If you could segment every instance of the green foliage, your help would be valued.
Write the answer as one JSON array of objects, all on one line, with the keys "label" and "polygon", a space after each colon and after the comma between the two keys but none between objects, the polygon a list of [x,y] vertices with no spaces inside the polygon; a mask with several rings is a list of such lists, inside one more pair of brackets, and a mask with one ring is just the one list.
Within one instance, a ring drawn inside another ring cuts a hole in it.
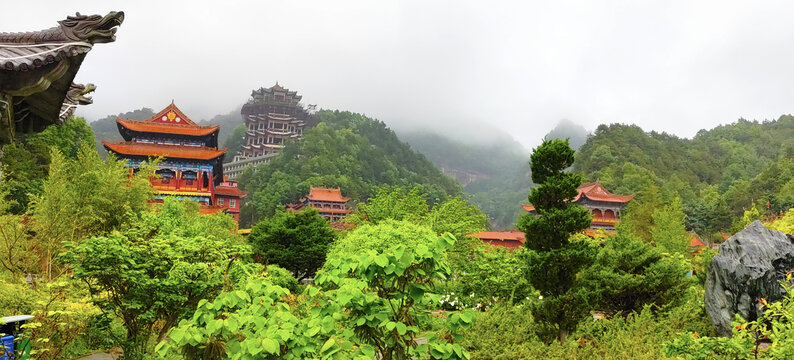
[{"label": "green foliage", "polygon": [[93,143],[93,133],[83,118],[70,118],[61,126],[49,126],[42,132],[30,135],[14,143],[5,146],[0,154],[0,163],[3,176],[0,180],[0,193],[5,193],[4,200],[9,202],[11,213],[21,214],[26,211],[32,198],[41,194],[44,182],[49,170],[50,158],[50,152],[55,149],[68,159],[76,158],[82,145]]},{"label": "green foliage", "polygon": [[357,224],[377,224],[388,219],[392,220],[405,221],[428,226],[438,234],[448,232],[458,238],[484,230],[487,226],[487,218],[476,206],[470,205],[463,199],[458,196],[439,203],[437,198],[432,209],[428,206],[429,195],[422,192],[421,188],[415,187],[408,191],[402,188],[390,188],[385,186],[380,188],[376,194],[364,203],[359,204],[359,209],[354,213],[348,216],[345,220]]},{"label": "green foliage", "polygon": [[162,338],[169,329],[201,300],[210,297],[222,288],[224,270],[235,257],[251,252],[232,231],[234,227],[233,221],[226,215],[201,216],[195,203],[182,203],[167,199],[163,205],[155,210],[142,213],[141,219],[123,232],[113,232],[105,236],[96,236],[71,245],[61,259],[73,269],[74,277],[89,283],[94,302],[104,311],[113,313],[121,318],[127,332],[123,345],[126,358],[138,358],[147,351],[149,336],[159,327],[158,338]]},{"label": "green foliage", "polygon": [[227,162],[234,160],[234,155],[238,153],[242,148],[244,141],[247,128],[245,124],[239,124],[233,129],[222,145],[223,147],[227,148]]},{"label": "green foliage", "polygon": [[[747,322],[737,315],[731,338],[703,336],[689,332],[680,334],[677,338],[666,344],[664,351],[667,356],[680,356],[686,359],[747,359],[751,358],[770,359],[778,359],[789,358],[794,351],[794,322],[794,302],[791,295],[787,295],[779,301],[771,303],[764,299],[757,299],[757,307],[765,309],[763,315],[755,321]],[[791,294],[794,289],[791,284],[792,277],[789,273],[785,282],[781,284],[787,293]]]},{"label": "green foliage", "polygon": [[336,237],[335,231],[327,220],[319,215],[316,209],[310,207],[305,210],[298,212],[280,210],[273,216],[262,220],[255,225],[249,236],[249,241],[252,245],[256,254],[266,263],[276,264],[290,271],[299,280],[312,276],[324,263],[329,246],[333,243]]},{"label": "green foliage", "polygon": [[[426,230],[427,235],[413,239],[412,243],[387,241],[384,236],[394,232],[395,228],[389,221],[366,230],[378,236],[365,247],[361,247],[356,251],[344,252],[338,257],[330,258],[315,280],[319,286],[336,297],[336,301],[331,301],[326,309],[337,306],[331,313],[340,315],[361,342],[375,348],[380,359],[409,359],[415,356],[437,359],[467,359],[469,354],[458,345],[441,342],[430,336],[427,344],[417,346],[414,339],[419,331],[418,325],[429,314],[418,312],[416,306],[439,298],[433,295],[433,282],[442,281],[449,275],[449,270],[444,260],[446,251],[454,245],[455,238],[449,234],[439,237]],[[466,327],[474,321],[474,315],[471,311],[450,316],[447,325],[452,332],[449,337],[460,339],[455,333],[458,328]],[[402,226],[409,229],[415,225],[403,222]],[[354,248],[352,244],[348,244],[348,249]],[[357,244],[365,244],[359,240]]]},{"label": "green foliage", "polygon": [[411,149],[407,144],[400,142],[396,135],[382,122],[357,114],[335,111],[319,111],[316,115],[320,123],[315,127],[306,131],[301,141],[288,142],[280,154],[267,163],[241,175],[239,179],[241,186],[250,193],[246,206],[242,209],[241,220],[245,221],[271,215],[285,203],[295,202],[307,193],[310,186],[322,186],[341,187],[344,193],[355,202],[363,201],[375,193],[378,187],[384,184],[398,187],[411,188],[418,185],[433,199],[444,201],[450,196],[461,195],[462,189],[454,180],[444,175],[425,158]]},{"label": "green foliage", "polygon": [[464,305],[478,309],[485,310],[490,304],[502,302],[510,304],[523,301],[533,292],[523,272],[524,265],[519,254],[522,250],[510,251],[502,247],[478,244],[470,254],[466,262],[460,265],[457,274],[457,281],[452,288],[459,296]]},{"label": "green foliage", "polygon": [[[470,136],[461,136],[460,132],[433,133],[425,131],[408,132],[399,136],[410,144],[412,148],[426,156],[437,168],[445,169],[445,173],[456,178],[464,187],[465,193],[471,196],[470,201],[487,214],[493,228],[502,229],[512,227],[518,217],[523,211],[520,206],[525,200],[530,186],[526,150],[506,134],[497,134],[485,137],[481,131]],[[452,139],[456,135],[459,139]]]},{"label": "green foliage", "polygon": [[[365,224],[356,228],[346,236],[338,240],[331,248],[328,254],[329,259],[337,258],[346,254],[354,254],[361,251],[370,250],[382,252],[391,247],[402,245],[411,248],[417,247],[421,244],[432,242],[437,236],[431,229],[405,221],[385,220],[376,225]],[[446,256],[442,256],[438,261],[445,261]]]},{"label": "green foliage", "polygon": [[589,302],[593,308],[609,314],[621,313],[626,314],[640,310],[647,305],[655,305],[660,307],[677,300],[679,295],[692,284],[684,277],[691,267],[690,263],[681,253],[665,254],[658,247],[654,247],[633,236],[620,233],[616,236],[608,239],[595,257],[592,265],[581,273],[578,286],[588,289],[590,294]]},{"label": "green foliage", "polygon": [[519,229],[526,233],[527,260],[528,266],[527,272],[530,284],[544,296],[544,300],[532,309],[535,318],[550,328],[554,327],[558,330],[560,340],[564,342],[567,332],[573,329],[578,321],[587,311],[587,296],[585,290],[573,288],[577,272],[589,263],[592,252],[589,244],[580,242],[570,243],[569,238],[573,234],[589,227],[591,220],[590,212],[581,206],[568,203],[567,200],[576,197],[577,188],[581,183],[581,176],[563,171],[571,166],[574,160],[574,151],[570,147],[567,140],[552,140],[543,142],[531,155],[532,180],[539,185],[531,190],[528,199],[535,207],[538,216],[526,215],[519,221]]},{"label": "green foliage", "polygon": [[[682,198],[687,220],[687,228],[705,237],[719,238],[714,233],[737,229],[744,211],[756,205],[764,217],[794,207],[794,163],[790,154],[792,147],[791,138],[794,134],[794,116],[784,115],[774,121],[757,122],[741,119],[734,123],[699,132],[692,140],[682,139],[665,133],[645,132],[637,126],[616,124],[601,125],[582,147],[573,170],[584,173],[589,180],[600,179],[609,189],[618,193],[640,192],[651,185],[659,185],[664,201],[669,202],[676,197]],[[714,193],[717,197],[710,197],[704,193]]]},{"label": "green foliage", "polygon": [[365,223],[376,224],[388,219],[401,221],[403,220],[415,223],[421,223],[426,217],[429,211],[429,206],[427,202],[427,194],[423,193],[420,187],[414,187],[408,191],[403,188],[391,188],[384,186],[379,188],[376,194],[363,203],[360,203],[357,210],[346,218],[346,221],[361,225]]},{"label": "green foliage", "polygon": [[662,208],[656,209],[653,214],[653,227],[651,231],[652,243],[662,250],[671,253],[685,254],[687,250],[691,236],[686,230],[685,225],[685,215],[683,212],[682,202],[679,198],[675,198],[672,203]]},{"label": "green foliage", "polygon": [[794,211],[790,210],[786,212],[783,216],[775,220],[767,226],[770,229],[777,230],[783,232],[787,234],[794,234]]},{"label": "green foliage", "polygon": [[[169,341],[158,345],[158,354],[164,358],[205,359],[246,359],[269,358],[294,359],[312,358],[323,359],[410,359],[414,357],[424,359],[467,359],[469,354],[459,346],[431,337],[428,344],[418,345],[414,340],[418,331],[418,324],[428,315],[417,309],[417,305],[432,300],[433,281],[442,280],[448,272],[442,254],[455,243],[452,236],[438,237],[430,233],[429,237],[418,240],[416,246],[385,243],[384,239],[375,240],[382,250],[365,249],[355,252],[345,252],[329,259],[314,281],[319,287],[309,286],[300,298],[290,295],[288,290],[274,285],[267,279],[250,279],[242,289],[220,293],[212,302],[202,301],[193,316],[183,321],[169,333]],[[475,320],[471,312],[453,315],[446,323],[450,337],[457,337],[456,331],[469,326]],[[388,221],[378,225],[366,225],[377,229],[390,226]]]}]

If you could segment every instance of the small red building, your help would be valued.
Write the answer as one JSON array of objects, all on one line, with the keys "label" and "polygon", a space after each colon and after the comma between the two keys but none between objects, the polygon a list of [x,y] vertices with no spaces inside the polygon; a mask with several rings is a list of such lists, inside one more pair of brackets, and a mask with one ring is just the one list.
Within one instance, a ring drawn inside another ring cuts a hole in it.
[{"label": "small red building", "polygon": [[247,196],[247,192],[240,190],[236,181],[229,180],[227,176],[224,176],[224,181],[215,187],[215,200],[217,205],[224,207],[229,214],[233,216],[235,222],[239,222],[239,216],[242,199]]},{"label": "small red building", "polygon": [[337,222],[353,211],[345,208],[349,198],[342,196],[340,187],[334,188],[310,187],[310,191],[308,195],[300,200],[298,204],[286,204],[287,208],[297,211],[301,210],[306,206],[310,206],[316,208],[320,215],[332,222]]},{"label": "small red building", "polygon": [[523,245],[525,241],[525,235],[523,232],[516,230],[507,230],[509,231],[497,232],[481,232],[474,235],[484,242],[492,245],[505,247],[511,250],[513,250]]},{"label": "small red building", "polygon": [[[578,189],[578,195],[570,202],[583,206],[592,212],[592,219],[591,228],[598,229],[614,230],[615,225],[620,222],[620,212],[635,195],[616,195],[611,193],[598,181],[594,182],[582,184]],[[525,210],[531,213],[535,213],[535,208],[531,205],[521,205]]]},{"label": "small red building", "polygon": [[117,118],[116,121],[121,135],[125,141],[113,143],[102,141],[105,148],[119,158],[127,161],[131,173],[135,172],[141,164],[157,157],[163,157],[156,171],[157,177],[150,179],[152,187],[156,190],[155,202],[167,197],[197,201],[202,205],[201,213],[205,214],[226,211],[232,214],[236,222],[239,216],[240,202],[247,193],[238,189],[236,182],[228,182],[223,175],[222,161],[227,149],[218,149],[218,138],[219,126],[200,126],[188,118],[173,102],[150,119],[139,121]]}]

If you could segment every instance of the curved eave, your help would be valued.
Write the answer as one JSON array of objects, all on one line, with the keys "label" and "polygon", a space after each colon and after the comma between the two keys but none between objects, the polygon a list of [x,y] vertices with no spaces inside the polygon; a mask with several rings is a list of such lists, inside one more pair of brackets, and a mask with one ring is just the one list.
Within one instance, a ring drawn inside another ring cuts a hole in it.
[{"label": "curved eave", "polygon": [[138,121],[120,118],[116,117],[116,124],[118,124],[119,130],[125,129],[129,131],[143,133],[150,133],[167,134],[200,137],[214,135],[217,137],[217,134],[220,130],[220,125],[210,126],[186,125],[171,125],[159,124],[151,122]]},{"label": "curved eave", "polygon": [[606,197],[590,195],[583,193],[576,197],[578,198],[574,199],[574,203],[582,198],[588,199],[592,201],[605,202],[616,203],[620,203],[624,204],[627,203],[634,198],[635,195],[621,196],[623,195],[615,195]]},{"label": "curved eave", "polygon": [[195,147],[172,145],[151,144],[126,142],[112,143],[102,140],[102,144],[108,151],[129,156],[158,157],[162,156],[167,158],[171,158],[209,161],[217,159],[222,159],[227,149],[216,149],[204,147]]}]

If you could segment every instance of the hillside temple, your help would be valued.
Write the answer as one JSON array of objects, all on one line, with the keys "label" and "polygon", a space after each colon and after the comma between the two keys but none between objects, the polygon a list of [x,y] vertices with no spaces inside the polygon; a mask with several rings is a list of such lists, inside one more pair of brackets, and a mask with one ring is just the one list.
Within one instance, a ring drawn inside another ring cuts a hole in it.
[{"label": "hillside temple", "polygon": [[319,214],[333,223],[338,222],[344,218],[348,214],[353,210],[346,209],[346,205],[350,198],[342,196],[340,187],[332,188],[310,187],[310,191],[308,195],[300,200],[297,204],[286,204],[287,208],[294,211],[299,211],[308,206],[312,207],[318,210]]},{"label": "hillside temple", "polygon": [[[235,156],[233,161],[224,165],[226,173],[233,179],[247,166],[254,166],[267,162],[283,148],[286,140],[302,137],[304,129],[315,126],[318,122],[301,103],[302,96],[281,86],[277,83],[269,88],[261,88],[252,92],[251,97],[241,109],[241,115],[247,129],[242,148]],[[306,107],[311,110],[313,106]]]},{"label": "hillside temple", "polygon": [[153,187],[156,191],[155,201],[160,201],[167,197],[192,200],[201,203],[201,213],[216,213],[223,210],[238,220],[241,201],[248,194],[238,189],[236,182],[224,178],[222,162],[226,149],[218,149],[218,136],[219,126],[200,126],[188,118],[173,102],[150,119],[139,121],[117,118],[117,126],[124,141],[113,143],[102,140],[104,147],[119,158],[127,160],[131,173],[136,172],[142,163],[156,157],[164,157],[163,161],[159,163],[156,172],[158,176],[150,180]]},{"label": "hillside temple", "polygon": [[[583,206],[592,212],[592,218],[591,229],[597,229],[614,230],[616,225],[620,220],[620,215],[621,211],[635,195],[616,195],[611,193],[599,181],[586,183],[578,187],[578,195],[570,202]],[[535,213],[535,208],[531,205],[521,205],[525,210],[531,213]]]}]

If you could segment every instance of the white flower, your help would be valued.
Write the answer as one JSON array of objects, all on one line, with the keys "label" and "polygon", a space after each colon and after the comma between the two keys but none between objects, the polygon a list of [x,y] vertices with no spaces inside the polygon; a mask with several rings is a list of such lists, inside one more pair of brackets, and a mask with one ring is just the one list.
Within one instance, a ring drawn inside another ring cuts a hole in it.
[{"label": "white flower", "polygon": [[540,300],[544,299],[543,298],[543,296],[541,295],[537,298]]}]

